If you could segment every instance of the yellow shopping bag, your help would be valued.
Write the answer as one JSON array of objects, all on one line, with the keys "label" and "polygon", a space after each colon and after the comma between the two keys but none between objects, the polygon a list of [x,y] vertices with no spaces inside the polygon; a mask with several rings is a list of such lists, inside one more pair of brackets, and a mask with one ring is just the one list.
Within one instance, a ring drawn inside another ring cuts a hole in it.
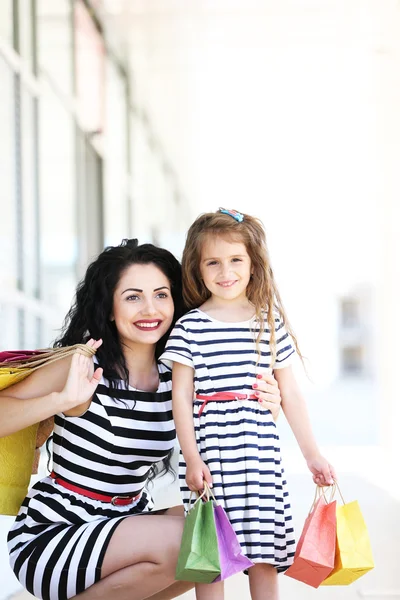
[{"label": "yellow shopping bag", "polygon": [[[51,418],[40,423],[34,424],[22,430],[0,439],[0,515],[16,515],[27,493],[31,475],[35,470],[35,460],[37,460],[38,449],[45,441],[51,433],[53,426],[53,419]],[[0,390],[8,388],[29,376],[34,371],[50,363],[61,359],[74,353],[78,350],[83,353],[93,356],[95,352],[92,348],[81,344],[75,346],[35,351],[24,351],[0,352]]]},{"label": "yellow shopping bag", "polygon": [[325,579],[321,585],[348,585],[359,578],[366,573],[374,568],[374,564],[368,531],[357,500],[352,502],[337,506],[336,515],[337,519],[335,565],[333,570],[329,576]]}]

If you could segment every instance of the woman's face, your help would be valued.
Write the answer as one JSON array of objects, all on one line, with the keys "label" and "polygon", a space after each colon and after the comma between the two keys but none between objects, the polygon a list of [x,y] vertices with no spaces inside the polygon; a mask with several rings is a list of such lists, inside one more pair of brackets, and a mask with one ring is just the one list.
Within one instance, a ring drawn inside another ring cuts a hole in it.
[{"label": "woman's face", "polygon": [[156,344],[161,337],[166,333],[171,325],[174,313],[174,305],[171,292],[171,284],[163,272],[153,264],[134,264],[127,268],[123,273],[115,290],[113,300],[113,312],[111,317],[114,321],[122,343],[127,345],[138,344]]}]

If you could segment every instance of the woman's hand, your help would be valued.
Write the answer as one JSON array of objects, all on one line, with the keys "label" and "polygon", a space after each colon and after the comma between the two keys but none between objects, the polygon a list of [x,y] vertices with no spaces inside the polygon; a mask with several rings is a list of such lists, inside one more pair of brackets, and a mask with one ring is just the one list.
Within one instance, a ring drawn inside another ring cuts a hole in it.
[{"label": "woman's hand", "polygon": [[[100,381],[103,369],[98,367],[94,372],[93,358],[84,355],[77,351],[72,358],[68,376],[64,388],[60,394],[64,408],[63,413],[89,401],[93,395]],[[87,346],[97,349],[102,344],[102,340],[95,340],[91,339],[87,342]]]},{"label": "woman's hand", "polygon": [[316,455],[307,460],[307,465],[309,469],[313,475],[313,482],[319,486],[328,486],[333,484],[335,479],[337,479],[336,474],[334,469],[326,459],[320,454],[316,454]]},{"label": "woman's hand", "polygon": [[257,374],[257,381],[253,385],[254,394],[258,397],[258,401],[262,407],[269,410],[272,414],[274,421],[276,421],[280,412],[281,396],[277,381],[273,375],[266,372],[262,374]]},{"label": "woman's hand", "polygon": [[212,488],[212,477],[210,472],[207,466],[202,460],[199,455],[198,458],[193,459],[187,462],[186,475],[186,482],[188,486],[191,491],[202,491],[204,487],[204,479]]}]

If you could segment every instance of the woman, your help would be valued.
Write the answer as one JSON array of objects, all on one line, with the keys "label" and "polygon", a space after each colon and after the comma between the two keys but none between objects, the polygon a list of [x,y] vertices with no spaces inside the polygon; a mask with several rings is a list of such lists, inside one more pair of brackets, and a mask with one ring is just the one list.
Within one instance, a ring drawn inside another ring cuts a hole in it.
[{"label": "woman", "polygon": [[[85,341],[98,352],[94,360],[78,354],[40,369],[25,380],[0,393],[0,437],[54,415],[55,419],[52,474],[33,486],[23,504],[8,537],[11,566],[22,585],[39,598],[54,600],[78,597],[83,600],[101,599],[158,600],[173,598],[185,592],[193,584],[173,581],[183,526],[182,506],[152,513],[153,501],[145,486],[162,460],[167,471],[175,437],[171,408],[171,372],[157,361],[173,324],[183,314],[180,265],[171,253],[150,244],[138,245],[137,240],[127,240],[119,246],[106,248],[89,267],[77,291],[76,301],[67,316],[63,332],[56,345],[63,346]],[[259,385],[266,408],[279,411],[279,393],[275,381],[266,377]]]}]

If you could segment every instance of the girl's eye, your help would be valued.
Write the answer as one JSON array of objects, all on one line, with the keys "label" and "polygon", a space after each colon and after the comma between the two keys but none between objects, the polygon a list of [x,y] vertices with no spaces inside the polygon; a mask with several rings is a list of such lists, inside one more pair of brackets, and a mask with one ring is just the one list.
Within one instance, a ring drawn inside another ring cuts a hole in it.
[{"label": "girl's eye", "polygon": [[235,262],[242,262],[242,259],[238,258],[233,258],[232,261]]},{"label": "girl's eye", "polygon": [[207,266],[213,266],[217,264],[217,261],[209,261],[207,264]]}]

